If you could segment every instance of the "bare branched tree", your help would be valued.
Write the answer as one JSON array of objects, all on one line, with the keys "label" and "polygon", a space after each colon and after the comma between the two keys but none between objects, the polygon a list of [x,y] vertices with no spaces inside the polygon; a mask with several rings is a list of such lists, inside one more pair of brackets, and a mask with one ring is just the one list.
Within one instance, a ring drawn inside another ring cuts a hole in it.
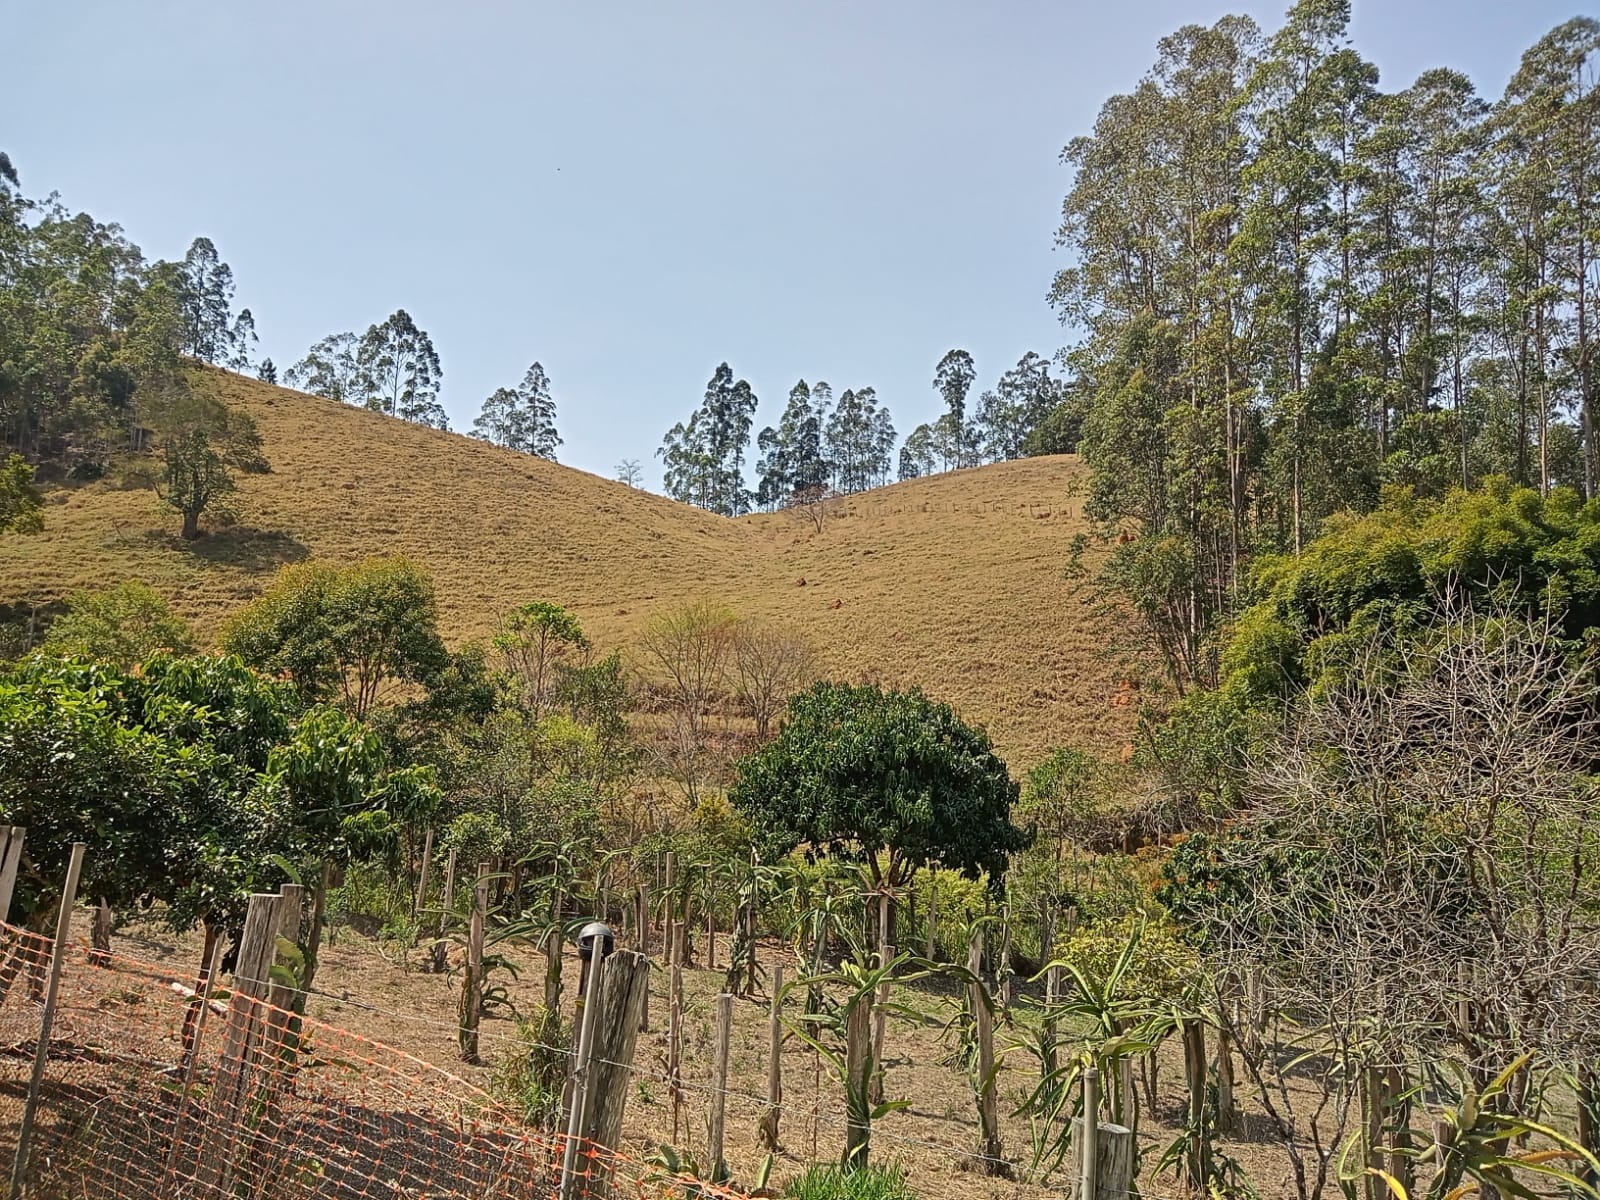
[{"label": "bare branched tree", "polygon": [[1480,1084],[1528,1051],[1535,1057],[1506,1100],[1514,1112],[1531,1108],[1539,1071],[1588,1063],[1600,1045],[1600,1006],[1591,983],[1600,973],[1600,878],[1593,767],[1599,731],[1593,658],[1561,640],[1558,622],[1506,607],[1477,611],[1448,596],[1439,622],[1425,636],[1376,640],[1348,664],[1338,685],[1308,701],[1252,775],[1251,812],[1228,841],[1243,894],[1207,930],[1221,960],[1220,979],[1250,980],[1254,1018],[1238,1037],[1248,1074],[1288,1150],[1303,1199],[1317,1200],[1353,1113],[1361,1116],[1370,1148],[1380,1130],[1399,1134],[1412,1070],[1429,1079],[1451,1063]]},{"label": "bare branched tree", "polygon": [[786,503],[785,508],[810,523],[817,533],[822,532],[827,521],[841,514],[844,510],[844,500],[830,488],[818,486],[800,489],[793,493]]},{"label": "bare branched tree", "polygon": [[734,661],[737,696],[745,712],[753,720],[757,741],[767,741],[773,718],[782,710],[792,695],[817,677],[816,659],[810,644],[801,636],[756,620],[743,620],[737,625],[734,636]]},{"label": "bare branched tree", "polygon": [[716,708],[728,694],[737,620],[728,609],[703,600],[662,613],[647,626],[637,644],[646,686],[663,704],[669,720],[662,766],[680,784],[691,804],[698,799],[701,780],[715,770],[719,756],[711,725]]}]

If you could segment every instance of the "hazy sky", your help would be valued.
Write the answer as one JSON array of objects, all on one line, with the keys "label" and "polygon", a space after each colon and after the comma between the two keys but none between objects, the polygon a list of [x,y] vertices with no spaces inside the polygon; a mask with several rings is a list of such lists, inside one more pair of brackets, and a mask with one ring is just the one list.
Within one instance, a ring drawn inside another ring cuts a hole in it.
[{"label": "hazy sky", "polygon": [[[930,379],[939,356],[955,345],[975,354],[981,390],[1029,348],[1048,354],[1066,340],[1043,296],[1062,259],[1052,240],[1069,173],[1058,163],[1061,145],[1090,126],[1105,97],[1136,84],[1164,33],[1241,9],[1273,28],[1282,8],[1159,0],[1082,3],[814,0],[808,3],[422,3],[411,0],[152,3],[7,0],[5,70],[0,73],[0,137],[31,196],[59,190],[68,204],[121,224],[150,257],[179,257],[197,233],[216,241],[280,371],[328,331],[364,328],[402,306],[432,335],[445,369],[444,401],[455,429],[468,430],[483,397],[540,359],[554,382],[564,462],[609,476],[621,458],[638,458],[656,487],[661,434],[697,404],[713,368],[726,359],[762,397],[757,426],[774,422],[796,378],[876,388],[903,434],[938,410]],[[1527,45],[1582,8],[1572,0],[1356,0],[1355,43],[1398,88],[1432,65],[1456,66],[1496,98]]]}]

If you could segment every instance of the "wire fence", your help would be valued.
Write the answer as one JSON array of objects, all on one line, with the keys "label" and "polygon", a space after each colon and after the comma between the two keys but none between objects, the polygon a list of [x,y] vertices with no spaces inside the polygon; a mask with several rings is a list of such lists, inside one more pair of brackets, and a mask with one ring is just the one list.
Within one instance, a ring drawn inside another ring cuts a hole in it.
[{"label": "wire fence", "polygon": [[[28,1112],[33,1127],[20,1180],[22,1194],[42,1200],[197,1200],[214,1197],[284,1200],[430,1197],[444,1200],[559,1197],[565,1138],[527,1127],[478,1086],[427,1062],[339,1027],[218,988],[210,992],[164,967],[70,943],[63,954],[61,981],[40,1086],[30,1089],[42,1022],[53,943],[35,933],[0,924],[0,1149],[11,1166]],[[702,1195],[735,1198],[736,1193],[675,1177],[623,1152],[582,1143],[568,1197]]]}]

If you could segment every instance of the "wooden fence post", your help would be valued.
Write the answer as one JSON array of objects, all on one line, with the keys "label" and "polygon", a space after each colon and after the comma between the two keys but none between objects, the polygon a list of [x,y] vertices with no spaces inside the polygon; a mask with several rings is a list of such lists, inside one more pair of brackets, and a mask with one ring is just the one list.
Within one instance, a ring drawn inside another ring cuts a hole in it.
[{"label": "wooden fence post", "polygon": [[[885,1076],[883,1061],[886,1037],[887,1006],[890,994],[890,984],[886,978],[880,985],[874,1007],[873,1034],[873,1071],[870,1101],[875,1106],[884,1101]],[[877,964],[880,969],[892,961],[894,949],[888,942],[889,928],[890,900],[887,893],[880,893],[877,898],[878,928]]]},{"label": "wooden fence post", "polygon": [[425,833],[425,840],[422,856],[417,889],[412,912],[413,921],[417,921],[420,917],[426,901],[434,836],[433,828],[429,828]]},{"label": "wooden fence post", "polygon": [[1072,1140],[1078,1144],[1078,1200],[1097,1200],[1098,1190],[1099,1070],[1091,1064],[1082,1074],[1082,1112],[1076,1132],[1080,1135]]},{"label": "wooden fence post", "polygon": [[[652,966],[643,954],[624,950],[615,952],[603,961],[584,1094],[584,1108],[580,1136],[587,1145],[602,1151],[614,1150],[620,1142],[625,1109],[632,1082],[632,1066],[637,1043],[638,1021],[634,1010],[644,1004]],[[610,1195],[608,1162],[597,1155],[591,1159],[579,1195],[598,1199]]]},{"label": "wooden fence post", "polygon": [[202,990],[194,997],[199,1005],[192,1032],[184,1047],[179,1073],[182,1080],[174,1123],[173,1137],[164,1168],[164,1177],[159,1194],[171,1194],[169,1187],[180,1149],[183,1144],[183,1134],[189,1099],[194,1081],[206,1023],[210,1010],[224,948],[224,938],[218,937],[213,947]]},{"label": "wooden fence post", "polygon": [[938,898],[937,877],[930,872],[930,891],[927,920],[925,958],[931,962],[935,961],[936,947],[937,919],[938,912],[937,903]]},{"label": "wooden fence post", "polygon": [[456,850],[453,848],[448,851],[442,906],[438,924],[437,934],[432,953],[432,968],[434,973],[444,973],[447,963],[447,942],[445,938],[448,922],[453,912],[454,892],[456,869]]},{"label": "wooden fence post", "polygon": [[479,1025],[481,1017],[483,982],[483,964],[487,902],[489,863],[483,861],[479,866],[474,888],[467,948],[467,956],[460,1003],[458,1043],[462,1060],[471,1063],[479,1061]]},{"label": "wooden fence post", "polygon": [[29,1162],[30,1141],[49,1051],[49,1046],[71,921],[86,845],[76,842],[72,847],[57,920],[42,1014],[31,1076],[22,1114],[10,1185],[10,1200],[16,1200],[21,1195]]},{"label": "wooden fence post", "polygon": [[999,1133],[999,1116],[991,1002],[979,974],[983,953],[983,933],[981,925],[974,933],[969,950],[968,966],[973,978],[969,985],[969,1001],[974,1021],[978,1054],[975,1084],[980,1122],[980,1154],[984,1174],[1003,1175],[1010,1172],[1003,1158],[1003,1148]]},{"label": "wooden fence post", "polygon": [[262,1003],[268,993],[270,971],[273,964],[280,921],[280,895],[259,892],[249,897],[245,924],[235,964],[234,980],[220,1060],[209,1100],[196,1174],[201,1190],[214,1189],[226,1194],[231,1188],[235,1163],[248,1138],[241,1136],[241,1127],[248,1119],[243,1110],[252,1085],[251,1072],[263,1034]]},{"label": "wooden fence post", "polygon": [[9,912],[25,840],[26,827],[14,826],[0,827],[0,836],[3,840],[3,849],[0,853],[0,922],[9,922]]},{"label": "wooden fence post", "polygon": [[769,1050],[767,1084],[767,1107],[760,1120],[760,1132],[763,1143],[768,1150],[775,1153],[779,1146],[779,1130],[782,1100],[782,1054],[783,1038],[782,1015],[783,998],[782,993],[784,972],[782,962],[778,961],[773,966],[771,1006],[769,1021]]},{"label": "wooden fence post", "polygon": [[712,1094],[708,1125],[708,1144],[707,1163],[715,1178],[722,1178],[725,1174],[724,1144],[725,1136],[725,1116],[732,1019],[733,995],[723,991],[717,995],[714,1053],[714,1068],[715,1086]]},{"label": "wooden fence post", "polygon": [[1188,1185],[1199,1195],[1206,1191],[1210,1173],[1209,1141],[1200,1134],[1204,1124],[1207,1086],[1207,1062],[1203,1024],[1197,1019],[1185,1019],[1181,1025],[1187,1099],[1187,1119],[1189,1147],[1185,1159]]},{"label": "wooden fence post", "polygon": [[670,961],[669,972],[668,1088],[672,1114],[673,1145],[678,1143],[684,1089],[682,1080],[683,998],[682,965],[676,952]]},{"label": "wooden fence post", "polygon": [[577,1040],[567,1084],[567,1131],[562,1154],[562,1167],[559,1192],[560,1200],[568,1200],[572,1197],[577,1176],[577,1162],[582,1132],[588,1072],[593,1053],[595,1023],[598,1015],[598,992],[604,964],[602,946],[596,945],[591,948],[591,958],[585,962],[585,975],[579,1000]]},{"label": "wooden fence post", "polygon": [[[867,992],[848,1010],[846,1025],[846,1056],[847,1088],[858,1093],[864,1101],[870,1081],[870,1042],[872,995]],[[870,1122],[858,1119],[854,1112],[856,1105],[847,1105],[846,1144],[842,1164],[847,1168],[861,1168],[867,1165],[870,1140]]]}]

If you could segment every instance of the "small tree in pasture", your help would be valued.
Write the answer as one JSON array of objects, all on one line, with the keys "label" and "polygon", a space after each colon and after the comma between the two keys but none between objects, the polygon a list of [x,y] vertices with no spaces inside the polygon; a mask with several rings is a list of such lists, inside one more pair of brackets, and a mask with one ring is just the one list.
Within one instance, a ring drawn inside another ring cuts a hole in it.
[{"label": "small tree in pasture", "polygon": [[1009,856],[1027,845],[1029,837],[1010,820],[1018,790],[985,733],[962,722],[948,705],[929,700],[919,690],[886,692],[874,685],[854,686],[822,682],[795,696],[776,740],[741,759],[730,798],[753,825],[770,861],[800,846],[866,863],[877,886],[902,887],[917,866],[936,862],[974,877],[986,873],[993,882],[1003,879]]},{"label": "small tree in pasture", "polygon": [[228,520],[236,514],[229,499],[237,490],[234,472],[263,473],[271,470],[261,452],[261,439],[252,417],[227,406],[214,392],[209,381],[195,372],[174,377],[158,393],[149,410],[159,441],[162,465],[153,482],[157,497],[182,516],[181,537],[189,541],[199,537],[199,518],[205,513]]},{"label": "small tree in pasture", "polygon": [[772,720],[795,692],[816,678],[816,660],[809,643],[799,636],[758,621],[740,621],[735,630],[733,655],[737,697],[754,723],[757,741],[767,741]]},{"label": "small tree in pasture", "polygon": [[541,601],[527,604],[513,610],[504,617],[492,644],[501,657],[503,670],[517,689],[519,704],[536,720],[553,701],[560,668],[571,664],[592,648],[576,617],[560,605]]},{"label": "small tree in pasture", "polygon": [[447,666],[449,658],[439,634],[433,586],[425,572],[402,557],[372,558],[343,569],[316,563],[287,566],[262,596],[235,615],[223,632],[223,647],[261,670],[291,678],[309,699],[338,698],[360,720],[398,685],[425,685]]}]

